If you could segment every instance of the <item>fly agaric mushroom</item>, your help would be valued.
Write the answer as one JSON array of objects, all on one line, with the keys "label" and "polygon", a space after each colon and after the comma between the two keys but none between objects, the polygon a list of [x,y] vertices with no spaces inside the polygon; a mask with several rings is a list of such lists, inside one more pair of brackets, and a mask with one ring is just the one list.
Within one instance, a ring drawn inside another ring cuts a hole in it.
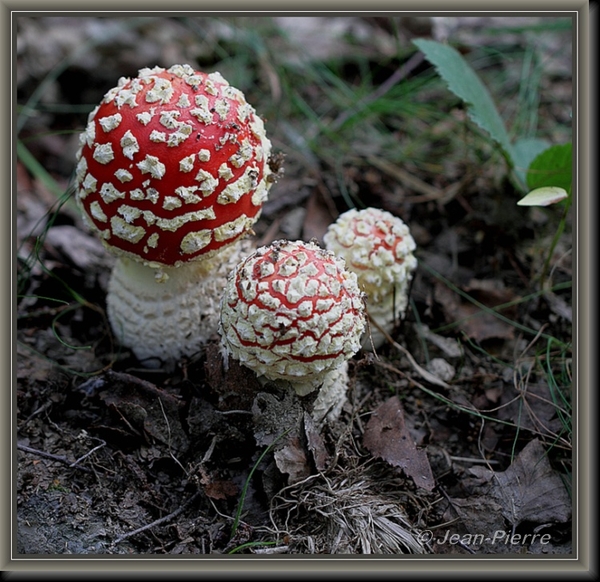
[{"label": "fly agaric mushroom", "polygon": [[[323,239],[326,248],[345,260],[347,268],[357,274],[360,287],[365,292],[369,318],[387,332],[392,330],[398,318],[403,316],[407,308],[409,288],[417,263],[413,251],[417,248],[408,227],[402,220],[389,212],[374,208],[368,208],[361,210],[351,209],[340,215],[336,221],[330,225]],[[366,337],[363,343],[365,348],[372,342],[375,347],[381,346],[385,338],[378,330],[372,328],[371,338]]]},{"label": "fly agaric mushroom", "polygon": [[221,316],[219,326],[225,357],[231,356],[253,371],[261,378],[292,387],[299,396],[304,396],[325,385],[329,390],[329,394],[319,392],[315,406],[320,421],[330,409],[339,410],[345,398],[345,383],[342,390],[336,377],[339,372],[344,378],[346,362],[361,348],[361,338],[366,326],[363,295],[358,286],[356,276],[345,268],[343,261],[314,243],[295,242],[280,240],[258,249],[241,261],[230,275],[221,303]]},{"label": "fly agaric mushroom", "polygon": [[100,237],[105,246],[118,257],[109,286],[107,301],[108,316],[116,336],[141,359],[152,358],[171,361],[194,352],[216,330],[218,317],[217,305],[229,270],[239,260],[239,243],[258,218],[274,177],[268,165],[271,146],[261,121],[240,90],[233,87],[217,72],[209,74],[196,71],[188,65],[175,65],[167,69],[159,67],[141,69],[136,79],[122,78],[90,114],[85,132],[81,135],[76,172],[76,197],[85,221]]}]

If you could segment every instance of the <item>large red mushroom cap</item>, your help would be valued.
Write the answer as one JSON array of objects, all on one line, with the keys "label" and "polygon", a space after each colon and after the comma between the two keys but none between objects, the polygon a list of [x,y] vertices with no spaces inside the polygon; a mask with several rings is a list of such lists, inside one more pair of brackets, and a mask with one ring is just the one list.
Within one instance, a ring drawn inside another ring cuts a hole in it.
[{"label": "large red mushroom cap", "polygon": [[193,70],[189,65],[176,65],[166,69],[158,67],[140,70],[137,78],[121,78],[117,86],[107,93],[98,107],[90,113],[86,130],[82,133],[76,173],[77,199],[87,220],[110,250],[152,266],[177,266],[196,259],[208,257],[243,236],[258,218],[270,185],[268,160],[271,146],[261,120],[239,90],[229,85],[219,73],[207,74]]},{"label": "large red mushroom cap", "polygon": [[271,380],[288,380],[300,395],[318,388],[330,372],[351,358],[361,348],[361,338],[366,326],[363,295],[358,286],[355,274],[346,270],[343,260],[313,243],[282,241],[260,248],[240,262],[230,276],[221,303],[221,316],[219,329],[226,352],[261,376]]}]

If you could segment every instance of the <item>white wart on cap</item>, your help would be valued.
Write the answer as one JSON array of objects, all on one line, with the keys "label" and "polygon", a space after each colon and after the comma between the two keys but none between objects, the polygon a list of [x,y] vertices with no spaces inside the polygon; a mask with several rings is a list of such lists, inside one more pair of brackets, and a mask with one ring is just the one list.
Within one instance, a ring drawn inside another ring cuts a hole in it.
[{"label": "white wart on cap", "polygon": [[318,388],[330,372],[338,368],[361,348],[361,337],[365,329],[364,299],[357,283],[356,276],[345,268],[343,261],[314,243],[277,241],[268,246],[261,247],[241,262],[231,274],[221,302],[221,316],[219,329],[225,351],[257,374],[271,380],[287,380],[299,394],[304,395]]}]

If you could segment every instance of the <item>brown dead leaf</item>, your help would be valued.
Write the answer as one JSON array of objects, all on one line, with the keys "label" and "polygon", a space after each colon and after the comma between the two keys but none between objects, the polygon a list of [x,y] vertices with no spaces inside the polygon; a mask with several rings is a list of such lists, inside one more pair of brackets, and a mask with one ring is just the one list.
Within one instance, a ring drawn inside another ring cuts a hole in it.
[{"label": "brown dead leaf", "polygon": [[309,476],[311,472],[309,462],[304,448],[299,438],[295,437],[288,440],[288,443],[274,453],[275,462],[278,468],[281,472],[289,475],[288,481],[291,485]]},{"label": "brown dead leaf", "polygon": [[227,497],[231,497],[239,493],[239,489],[232,481],[228,480],[218,479],[214,475],[210,474],[202,467],[199,468],[200,478],[200,482],[204,487],[204,493],[209,497],[213,499],[226,499]]},{"label": "brown dead leaf", "polygon": [[[442,306],[447,322],[457,322],[461,330],[469,337],[477,341],[482,341],[490,339],[514,339],[514,328],[491,313],[474,304],[462,299],[442,282],[436,281],[434,292],[435,299]],[[464,290],[474,299],[487,307],[492,308],[515,299],[515,295],[508,289],[504,288],[501,281],[487,280],[471,280]],[[515,315],[515,309],[511,308],[502,311],[502,315],[510,318]]]},{"label": "brown dead leaf", "polygon": [[417,486],[431,491],[435,485],[430,465],[425,450],[417,449],[414,441],[405,423],[403,408],[398,397],[394,395],[378,407],[373,413],[365,429],[363,444],[374,456],[382,458],[392,466],[401,468],[407,476],[413,479]]},{"label": "brown dead leaf", "polygon": [[334,218],[330,204],[328,204],[323,195],[316,189],[309,197],[304,218],[303,231],[303,239],[306,240],[316,239],[321,241],[329,225],[333,222]]},{"label": "brown dead leaf", "polygon": [[482,486],[483,494],[492,498],[500,505],[502,514],[512,525],[516,526],[525,521],[542,524],[553,523],[564,523],[570,519],[572,510],[570,498],[561,477],[552,469],[543,446],[539,439],[533,439],[519,454],[505,472],[496,472],[480,467],[473,467],[470,473],[486,482]]},{"label": "brown dead leaf", "polygon": [[318,471],[324,471],[330,460],[330,456],[325,447],[325,444],[322,436],[315,422],[310,414],[304,412],[304,427],[308,448],[312,455],[316,467]]},{"label": "brown dead leaf", "polygon": [[249,409],[256,395],[261,389],[260,385],[255,374],[237,361],[230,357],[225,370],[222,352],[216,343],[209,343],[206,348],[206,360],[205,369],[208,383],[212,389],[219,397],[218,410]]},{"label": "brown dead leaf", "polygon": [[260,391],[256,396],[252,406],[254,433],[255,440],[259,446],[273,446],[276,466],[283,473],[288,475],[290,484],[302,479],[310,474],[311,468],[306,447],[302,433],[304,413],[300,400],[293,390],[285,390],[275,394]]},{"label": "brown dead leaf", "polygon": [[[504,472],[495,472],[484,467],[473,467],[469,471],[472,477],[465,480],[463,486],[472,493],[466,498],[450,498],[451,505],[461,519],[464,525],[471,534],[483,536],[488,542],[494,539],[494,533],[508,529],[504,523],[509,523],[513,530],[523,522],[546,525],[566,522],[570,519],[572,511],[570,499],[562,479],[552,468],[547,458],[545,449],[539,440],[535,439],[528,444]],[[507,550],[496,543],[492,551]]]},{"label": "brown dead leaf", "polygon": [[549,388],[546,382],[541,379],[536,382],[529,382],[523,386],[504,386],[500,400],[500,404],[497,415],[500,420],[507,420],[513,422],[521,428],[537,432],[539,434],[555,435],[561,431],[563,421],[558,417],[556,406]]}]

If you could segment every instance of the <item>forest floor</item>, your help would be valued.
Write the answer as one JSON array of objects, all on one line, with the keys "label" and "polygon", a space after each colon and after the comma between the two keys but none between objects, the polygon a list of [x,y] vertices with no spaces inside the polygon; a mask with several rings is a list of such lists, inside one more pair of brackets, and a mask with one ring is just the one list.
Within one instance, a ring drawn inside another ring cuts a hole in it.
[{"label": "forest floor", "polygon": [[[524,60],[541,57],[533,109],[538,133],[556,143],[571,139],[572,78],[569,30],[559,27],[539,39],[531,22],[457,22],[422,18],[362,18],[272,19],[242,18],[156,18],[20,17],[17,23],[16,76],[20,117],[19,137],[43,172],[19,156],[15,205],[18,282],[15,380],[16,432],[16,553],[26,556],[68,554],[186,555],[205,554],[495,554],[567,555],[572,553],[571,313],[572,249],[571,213],[548,262],[545,286],[539,284],[561,216],[559,207],[524,208],[491,144],[472,131],[463,109],[441,85],[418,85],[436,74],[423,60],[402,79],[439,115],[421,123],[399,106],[406,124],[391,122],[393,106],[383,101],[352,120],[342,102],[364,103],[343,90],[369,74],[375,91],[417,51],[411,38],[449,36],[468,55],[479,49],[490,60],[487,72],[505,77],[491,90],[504,113],[516,118],[511,102],[523,82]],[[83,224],[73,200],[58,197],[71,189],[77,141],[89,111],[116,82],[144,67],[180,62],[231,76],[266,122],[275,151],[285,153],[285,173],[273,187],[255,231],[257,245],[283,238],[321,241],[328,224],[353,203],[382,208],[400,216],[412,229],[419,261],[406,317],[376,354],[363,349],[351,361],[348,400],[339,419],[319,431],[296,412],[294,396],[259,387],[248,370],[223,367],[215,339],[172,371],[145,368],[115,341],[105,316],[105,296],[113,259]],[[271,399],[281,407],[280,424],[265,427],[258,406]],[[295,88],[291,81],[307,60],[318,73]],[[398,147],[408,161],[400,164],[384,148]],[[326,134],[322,123],[344,138]]]}]

